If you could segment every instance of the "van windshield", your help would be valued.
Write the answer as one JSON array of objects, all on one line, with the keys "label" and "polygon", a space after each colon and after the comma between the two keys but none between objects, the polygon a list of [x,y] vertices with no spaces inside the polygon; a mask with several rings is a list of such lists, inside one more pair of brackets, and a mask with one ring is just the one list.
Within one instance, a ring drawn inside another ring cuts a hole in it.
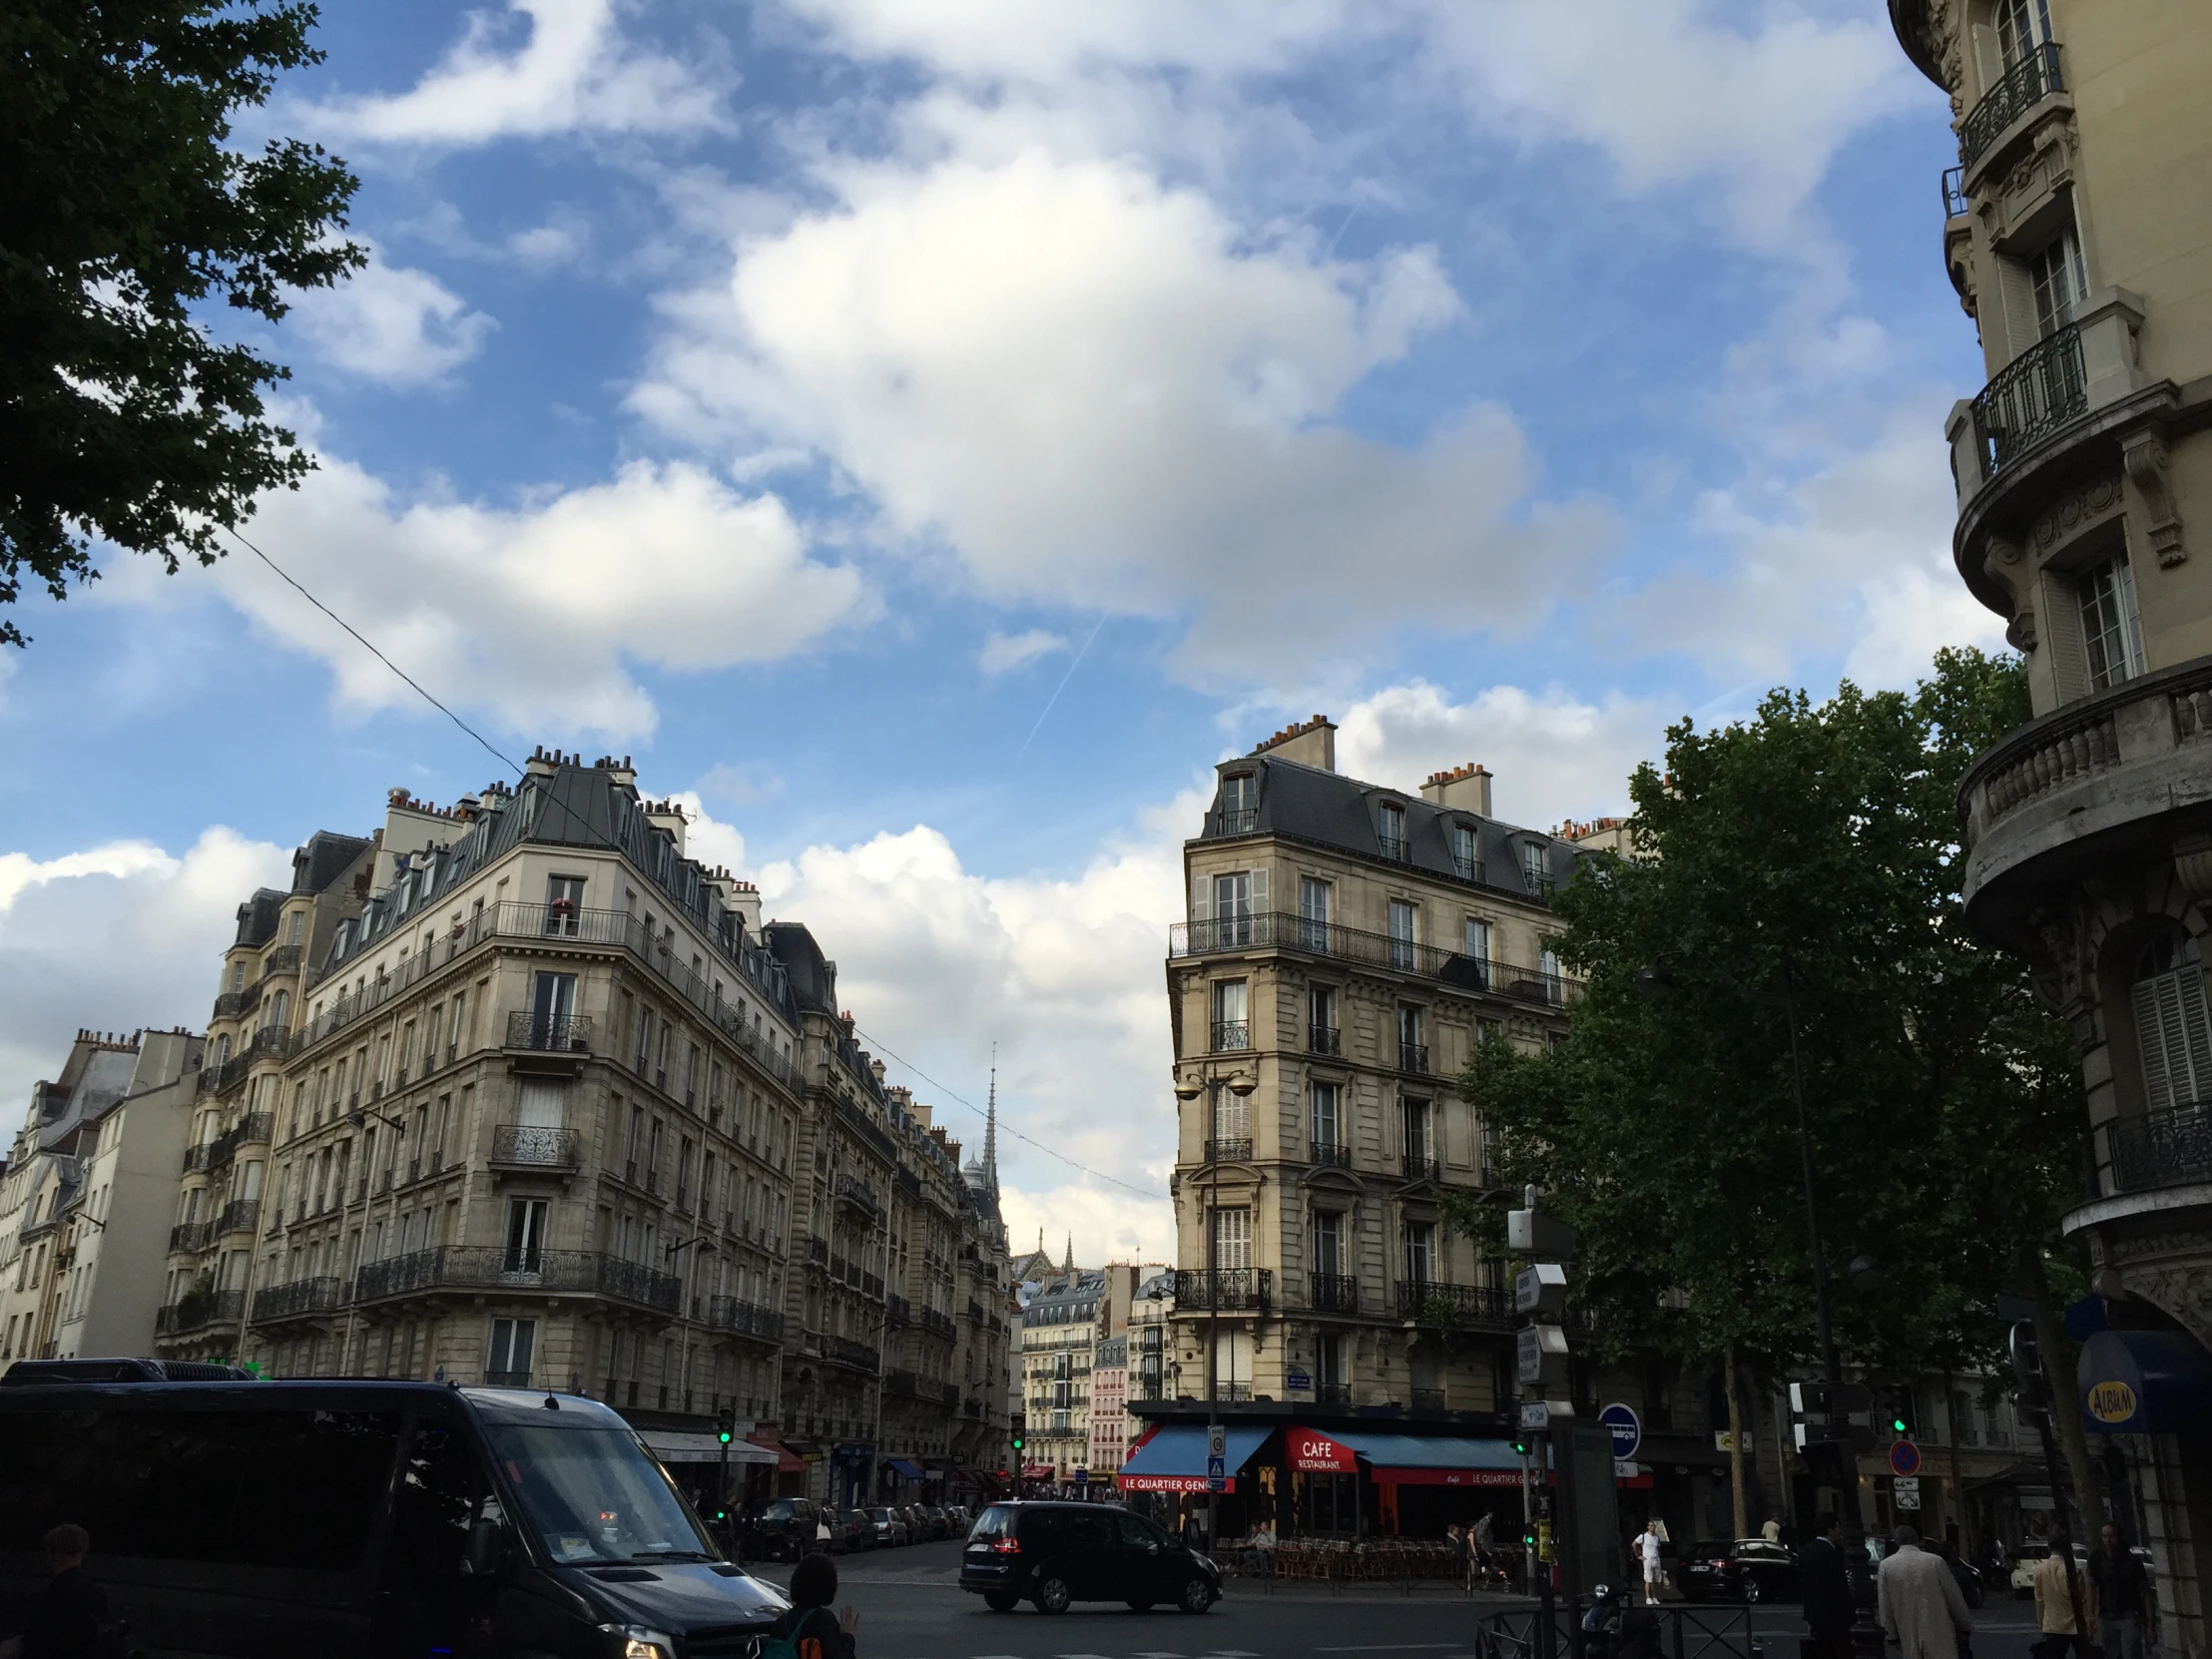
[{"label": "van windshield", "polygon": [[645,1454],[630,1431],[608,1427],[540,1427],[492,1422],[485,1425],[487,1436],[517,1494],[525,1524],[537,1534],[554,1563],[565,1564],[714,1558],[714,1553],[664,1472]]}]

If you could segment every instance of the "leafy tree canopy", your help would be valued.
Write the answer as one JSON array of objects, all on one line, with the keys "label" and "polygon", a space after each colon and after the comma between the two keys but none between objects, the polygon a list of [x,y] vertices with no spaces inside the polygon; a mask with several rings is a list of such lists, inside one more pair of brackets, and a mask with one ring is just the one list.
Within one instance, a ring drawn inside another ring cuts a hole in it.
[{"label": "leafy tree canopy", "polygon": [[[2075,1178],[2078,1098],[2069,1031],[2033,1003],[2024,965],[1971,939],[1962,919],[1956,786],[1972,755],[2030,715],[2020,665],[1969,650],[1943,652],[1915,694],[1865,694],[1847,683],[1826,706],[1777,690],[1748,722],[1701,734],[1686,722],[1668,731],[1665,771],[1645,765],[1631,781],[1639,856],[1590,864],[1555,898],[1560,952],[1588,981],[1564,1043],[1536,1055],[1496,1039],[1482,1046],[1460,1084],[1500,1139],[1500,1168],[1514,1184],[1532,1180],[1583,1239],[1572,1282],[1610,1354],[1642,1346],[1702,1359],[1730,1350],[1763,1364],[1818,1359],[1812,1264],[1791,1064],[1793,1003],[1812,1160],[1839,1344],[1847,1359],[1906,1374],[1944,1370],[1995,1354],[1994,1294],[2029,1277]],[[1495,1229],[1476,1206],[1461,1206],[1456,1219],[1471,1230]]]},{"label": "leafy tree canopy", "polygon": [[[90,579],[90,538],[161,557],[173,573],[183,552],[214,562],[217,526],[241,523],[262,490],[295,483],[310,464],[292,433],[267,420],[262,390],[288,373],[242,344],[221,344],[194,308],[212,297],[274,322],[286,312],[285,289],[330,284],[365,261],[358,246],[334,238],[357,182],[340,162],[297,140],[272,140],[254,157],[230,147],[232,111],[265,103],[278,72],[320,60],[306,42],[317,8],[253,0],[0,0],[0,606],[12,605],[26,576],[62,599],[70,578]],[[24,643],[18,625],[0,613],[0,643]]]}]

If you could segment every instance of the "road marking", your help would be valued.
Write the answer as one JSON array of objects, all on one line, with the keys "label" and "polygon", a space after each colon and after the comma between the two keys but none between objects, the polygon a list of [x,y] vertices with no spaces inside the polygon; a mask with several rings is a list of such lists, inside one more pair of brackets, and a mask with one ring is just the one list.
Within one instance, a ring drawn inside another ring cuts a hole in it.
[{"label": "road marking", "polygon": [[1317,1653],[1369,1653],[1391,1652],[1442,1651],[1461,1649],[1464,1644],[1456,1642],[1438,1642],[1432,1643],[1383,1645],[1370,1644],[1340,1647],[1320,1647],[1310,1650]]}]

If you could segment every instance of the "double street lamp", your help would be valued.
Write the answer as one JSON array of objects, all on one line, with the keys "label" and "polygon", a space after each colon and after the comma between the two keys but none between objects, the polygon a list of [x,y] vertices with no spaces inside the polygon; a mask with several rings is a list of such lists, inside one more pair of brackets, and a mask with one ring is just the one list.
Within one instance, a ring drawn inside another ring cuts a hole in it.
[{"label": "double street lamp", "polygon": [[[1207,1322],[1207,1418],[1209,1457],[1219,1419],[1218,1382],[1219,1246],[1218,1225],[1218,1186],[1220,1139],[1216,1133],[1219,1093],[1225,1087],[1242,1102],[1257,1089],[1257,1079],[1241,1070],[1225,1076],[1214,1075],[1177,1082],[1174,1091],[1179,1101],[1187,1104],[1204,1096],[1207,1101],[1204,1148],[1208,1177],[1207,1206],[1203,1222],[1206,1238]],[[1219,1493],[1209,1477],[1207,1501],[1207,1549],[1216,1547]]]}]

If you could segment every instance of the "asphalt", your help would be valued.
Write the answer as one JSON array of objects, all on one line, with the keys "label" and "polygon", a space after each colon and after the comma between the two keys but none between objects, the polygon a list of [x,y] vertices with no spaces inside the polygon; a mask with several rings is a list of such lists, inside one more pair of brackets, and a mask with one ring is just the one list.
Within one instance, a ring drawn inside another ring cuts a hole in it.
[{"label": "asphalt", "polygon": [[[1008,1614],[993,1613],[956,1585],[960,1544],[946,1541],[838,1558],[841,1605],[851,1605],[859,1615],[857,1650],[862,1659],[1351,1659],[1368,1654],[1407,1659],[1483,1659],[1475,1645],[1484,1618],[1526,1603],[1499,1596],[1466,1597],[1445,1586],[1417,1586],[1412,1593],[1371,1588],[1337,1594],[1310,1585],[1270,1587],[1265,1581],[1230,1579],[1224,1599],[1205,1615],[1189,1616],[1165,1608],[1139,1614],[1119,1604],[1080,1605],[1058,1616],[1040,1614],[1026,1605]],[[2028,1604],[2000,1597],[1977,1614],[1971,1659],[2025,1659],[2035,1632]],[[1765,1659],[1796,1659],[1804,1624],[1791,1606],[1766,1605],[1751,1610],[1751,1629]],[[789,1581],[788,1564],[754,1569],[781,1584]],[[1702,1659],[1724,1659],[1718,1647],[1705,1650]]]}]

